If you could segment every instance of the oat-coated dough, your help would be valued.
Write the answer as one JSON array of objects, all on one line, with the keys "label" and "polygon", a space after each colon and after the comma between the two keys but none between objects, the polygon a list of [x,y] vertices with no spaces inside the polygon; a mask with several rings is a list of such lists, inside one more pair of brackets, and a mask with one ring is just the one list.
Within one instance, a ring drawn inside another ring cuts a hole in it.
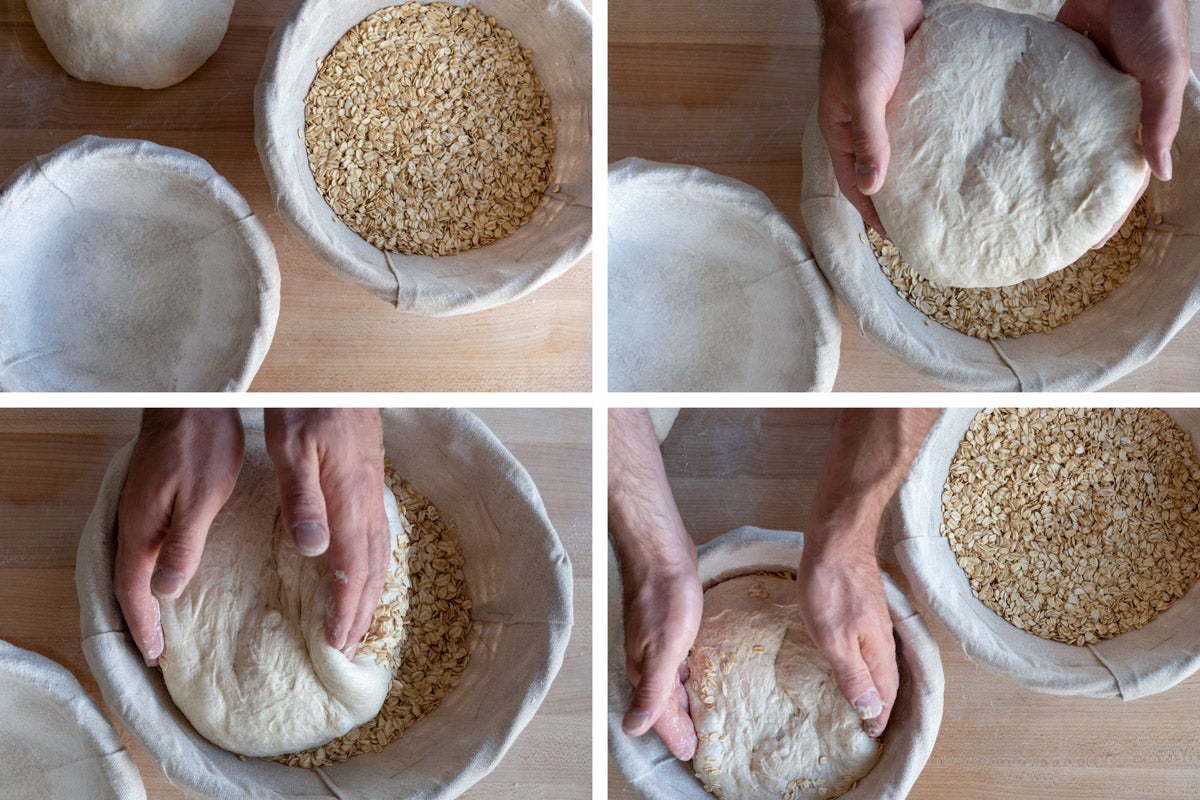
[{"label": "oat-coated dough", "polygon": [[795,581],[777,577],[745,576],[723,581],[704,592],[704,615],[689,659],[688,704],[700,740],[693,764],[706,789],[720,798],[731,800],[804,800],[835,797],[847,791],[875,765],[880,746],[862,730],[862,722],[839,691],[828,662],[807,636],[797,610]]},{"label": "oat-coated dough", "polygon": [[955,4],[936,10],[926,18],[907,46],[903,73],[886,113],[892,152],[887,178],[873,201],[881,220],[909,266],[928,279],[945,286],[977,287],[1009,285],[1050,274],[1075,261],[1106,234],[1136,200],[1149,172],[1137,138],[1141,104],[1138,82],[1108,64],[1088,39],[1058,23],[972,4]]},{"label": "oat-coated dough", "polygon": [[226,32],[235,0],[26,0],[37,30],[58,63],[70,74],[78,79],[114,85],[158,89],[180,82],[197,70],[218,48]]},{"label": "oat-coated dough", "polygon": [[[172,699],[201,735],[232,752],[249,756],[272,756],[322,745],[374,717],[384,703],[392,672],[362,652],[351,661],[325,641],[327,557],[301,557],[278,521],[279,487],[260,433],[247,431],[245,460],[233,494],[212,525],[198,572],[178,600],[161,604],[165,649],[159,664]],[[393,536],[400,524],[394,497],[386,490],[384,498]]]}]

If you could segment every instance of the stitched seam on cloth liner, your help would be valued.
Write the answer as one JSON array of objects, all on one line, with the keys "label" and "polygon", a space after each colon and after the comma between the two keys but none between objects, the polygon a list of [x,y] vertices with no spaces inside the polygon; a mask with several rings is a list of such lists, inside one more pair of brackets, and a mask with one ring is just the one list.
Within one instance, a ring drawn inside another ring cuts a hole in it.
[{"label": "stitched seam on cloth liner", "polygon": [[1025,386],[1021,376],[1014,366],[1001,346],[999,340],[987,340],[1001,361],[1010,371],[1016,379],[1018,384],[1018,391],[1022,392],[1032,390]]},{"label": "stitched seam on cloth liner", "polygon": [[252,211],[246,215],[230,221],[216,228],[209,232],[194,239],[188,240],[187,244],[194,244],[202,241],[233,226],[239,226],[246,221],[251,219],[255,216]]},{"label": "stitched seam on cloth liner", "polygon": [[1093,644],[1086,644],[1088,649],[1096,659],[1099,664],[1111,675],[1122,700],[1126,700],[1124,687],[1120,678],[1114,670],[1109,665]]},{"label": "stitched seam on cloth liner", "polygon": [[333,795],[338,800],[346,800],[347,796],[342,793],[327,774],[324,768],[319,766],[311,769],[316,773],[325,786]]},{"label": "stitched seam on cloth liner", "polygon": [[395,265],[392,260],[391,254],[385,250],[381,250],[385,259],[385,263],[392,274],[396,284],[395,295],[392,301],[394,308],[400,308],[401,292],[401,286],[400,275]]},{"label": "stitched seam on cloth liner", "polygon": [[39,159],[36,163],[36,169],[39,175],[45,179],[49,185],[62,194],[67,200],[73,210],[78,210],[78,209],[71,194],[70,194],[62,188],[50,178],[43,168],[42,160]]},{"label": "stitched seam on cloth liner", "polygon": [[8,371],[11,368],[45,356],[58,354],[65,351],[67,348],[61,345],[44,345],[44,346],[31,349],[13,356],[5,360],[0,366],[0,373]]}]

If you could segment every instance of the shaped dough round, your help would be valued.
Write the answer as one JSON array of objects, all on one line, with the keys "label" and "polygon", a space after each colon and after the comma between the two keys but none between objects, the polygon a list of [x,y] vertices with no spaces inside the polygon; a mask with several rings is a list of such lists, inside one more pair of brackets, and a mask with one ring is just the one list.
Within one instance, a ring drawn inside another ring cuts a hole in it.
[{"label": "shaped dough round", "polygon": [[1110,65],[1087,38],[1055,22],[972,4],[941,7],[926,18],[908,44],[902,76],[885,117],[892,150],[888,176],[873,202],[885,227],[910,267],[928,279],[944,286],[979,287],[1010,285],[1049,274],[1077,260],[1118,222],[1137,199],[1150,172],[1137,139],[1141,105],[1139,83]]},{"label": "shaped dough round", "polygon": [[765,576],[743,576],[721,582],[704,592],[704,611],[699,631],[689,658],[688,700],[699,741],[693,764],[700,779],[715,796],[732,800],[814,800],[842,795],[871,770],[879,756],[879,744],[862,730],[862,721],[841,694],[826,659],[809,638],[799,618],[794,580]]},{"label": "shaped dough round", "polygon": [[[165,684],[175,703],[201,735],[229,751],[250,756],[274,756],[322,745],[373,718],[381,709],[393,675],[370,655],[360,654],[351,661],[325,641],[327,557],[301,557],[280,524],[278,483],[261,434],[247,430],[245,459],[233,494],[212,525],[198,572],[178,600],[161,604],[165,646],[160,663]],[[385,488],[384,499],[394,541],[401,524],[393,495]]]},{"label": "shaped dough round", "polygon": [[163,88],[180,82],[198,69],[218,48],[226,32],[235,0],[26,0],[37,30],[58,63],[71,75],[81,80],[148,89]]}]

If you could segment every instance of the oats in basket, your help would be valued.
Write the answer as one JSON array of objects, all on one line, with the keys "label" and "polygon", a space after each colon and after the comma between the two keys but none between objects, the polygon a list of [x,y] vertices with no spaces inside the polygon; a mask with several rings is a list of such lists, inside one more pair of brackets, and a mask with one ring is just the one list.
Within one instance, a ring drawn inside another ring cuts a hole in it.
[{"label": "oats in basket", "polygon": [[[445,696],[457,686],[471,654],[470,634],[483,626],[470,618],[471,605],[463,573],[463,557],[454,524],[445,522],[437,508],[388,466],[385,480],[396,498],[408,539],[407,552],[411,581],[406,599],[377,609],[365,644],[359,652],[372,652],[378,663],[392,667],[393,677],[384,705],[375,718],[323,746],[273,759],[290,766],[315,767],[341,762],[360,754],[379,751],[406,732],[418,720],[437,708]],[[389,570],[384,594],[396,586],[400,576]]]},{"label": "oats in basket", "polygon": [[311,167],[321,193],[344,224],[377,248],[408,254],[450,255],[507,237],[531,219],[550,181],[556,134],[550,99],[534,71],[530,51],[522,49],[512,33],[471,6],[460,8],[445,2],[423,4],[412,2],[379,10],[346,33],[319,65],[307,98],[304,137]]},{"label": "oats in basket", "polygon": [[897,293],[923,314],[947,327],[973,337],[986,340],[1014,338],[1033,332],[1048,332],[1064,324],[1105,298],[1126,280],[1141,259],[1149,213],[1148,199],[1144,194],[1119,230],[1101,249],[1090,251],[1067,267],[1044,277],[1024,281],[1015,285],[990,288],[959,288],[938,286],[918,274],[906,265],[895,246],[867,226],[866,237],[884,274],[897,289]]},{"label": "oats in basket", "polygon": [[975,416],[956,452],[942,496],[943,531],[977,598],[1013,625],[1042,637],[1074,645],[1093,643],[1143,627],[1184,595],[1200,576],[1200,461],[1190,436],[1164,411],[1153,409],[988,409]]}]

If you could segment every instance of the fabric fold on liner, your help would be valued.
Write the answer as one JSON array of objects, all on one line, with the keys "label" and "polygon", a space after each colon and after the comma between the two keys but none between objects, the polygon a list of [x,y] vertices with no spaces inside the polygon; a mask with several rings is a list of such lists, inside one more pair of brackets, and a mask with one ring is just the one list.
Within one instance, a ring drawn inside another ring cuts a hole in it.
[{"label": "fabric fold on liner", "polygon": [[[440,410],[384,410],[384,450],[398,473],[429,498],[458,527],[469,594],[478,613],[531,621],[520,624],[484,623],[461,682],[432,713],[383,750],[313,771],[252,758],[242,760],[199,737],[171,702],[157,670],[146,668],[133,646],[111,591],[117,502],[128,468],[132,442],[115,455],[80,543],[76,579],[81,604],[84,653],[109,706],[173,782],[200,796],[233,800],[251,796],[262,799],[403,797],[424,800],[455,797],[491,771],[539,707],[563,660],[571,628],[572,571],[568,559],[528,473],[481,422],[467,411]],[[262,412],[243,412],[246,431],[262,429]]]}]

